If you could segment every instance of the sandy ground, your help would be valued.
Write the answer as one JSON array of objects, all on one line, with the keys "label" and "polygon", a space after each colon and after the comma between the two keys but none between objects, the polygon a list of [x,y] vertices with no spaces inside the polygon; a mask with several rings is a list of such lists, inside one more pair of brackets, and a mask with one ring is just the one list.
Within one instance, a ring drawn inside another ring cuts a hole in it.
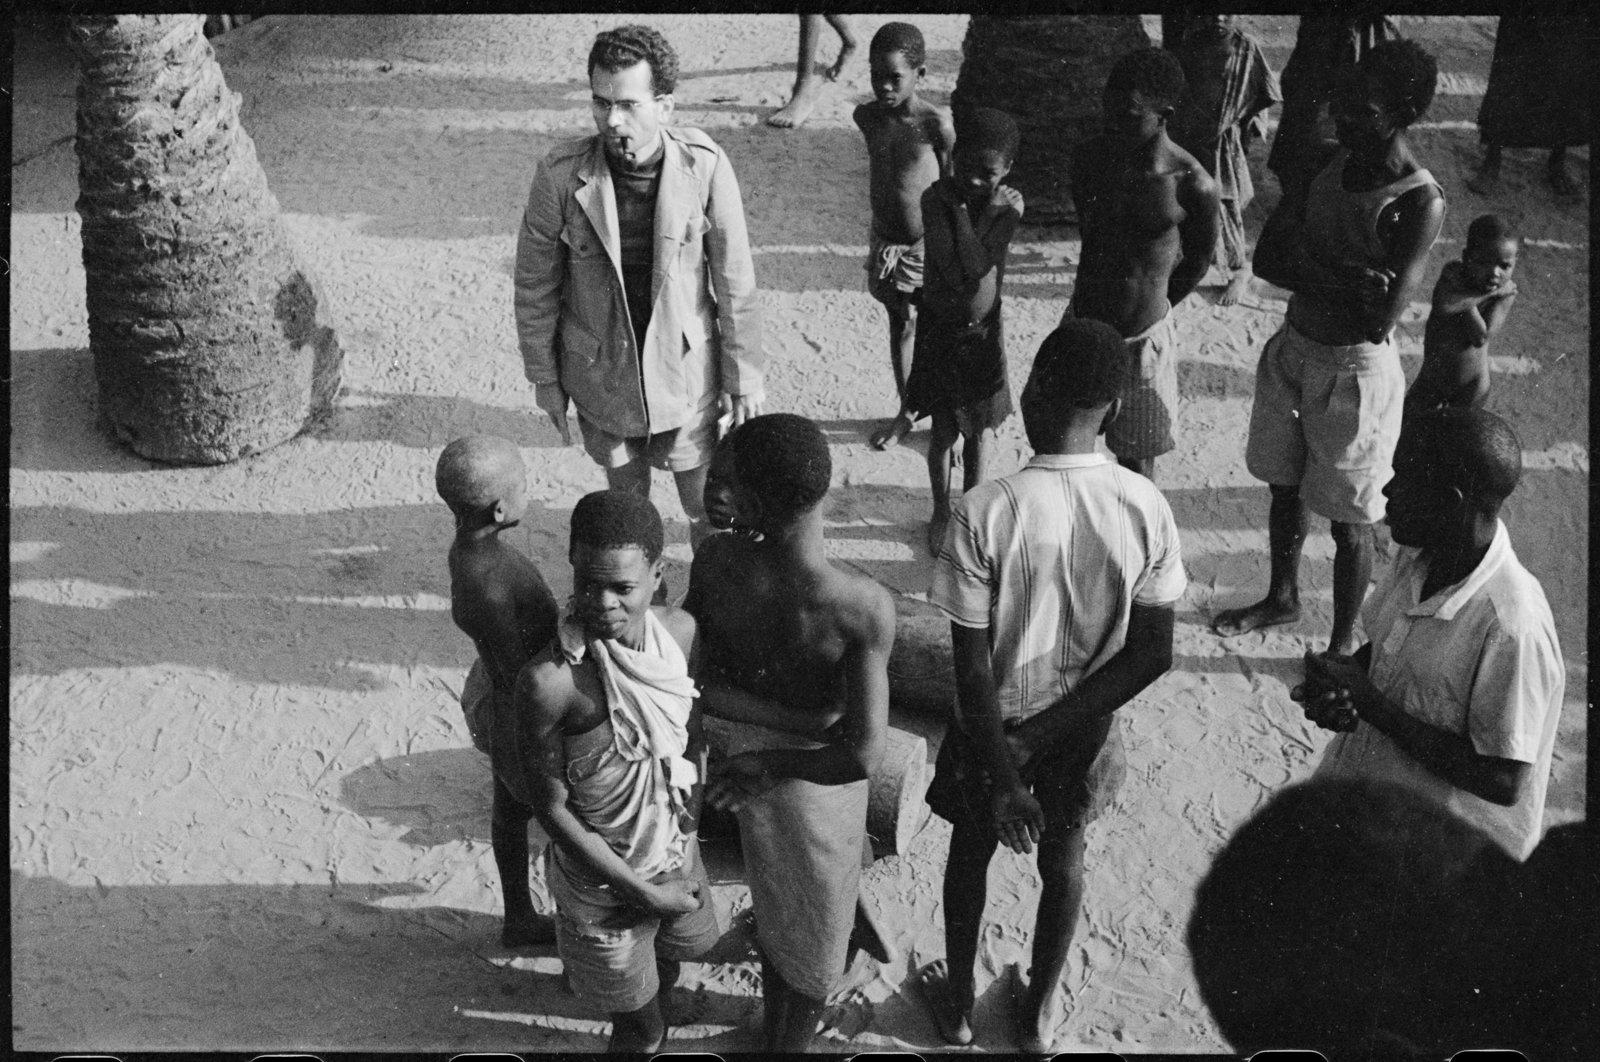
[{"label": "sandy ground", "polygon": [[[182,470],[154,466],[115,447],[94,426],[71,136],[73,71],[57,47],[25,35],[18,52],[11,285],[11,873],[14,1045],[30,1050],[134,1049],[594,1050],[604,1026],[562,990],[551,949],[512,954],[498,947],[498,894],[488,838],[489,774],[453,699],[472,657],[447,615],[447,513],[431,492],[438,449],[465,432],[502,433],[526,448],[534,503],[519,537],[561,593],[566,514],[602,477],[535,416],[515,351],[510,305],[513,234],[534,161],[553,138],[587,129],[582,56],[606,17],[540,17],[269,17],[221,39],[221,57],[303,260],[317,273],[347,353],[342,409],[328,428],[234,467]],[[1303,649],[1326,636],[1331,543],[1319,527],[1308,545],[1309,614],[1300,626],[1221,642],[1206,619],[1263,588],[1266,493],[1242,468],[1255,358],[1282,315],[1284,293],[1258,283],[1246,306],[1220,308],[1211,285],[1176,310],[1183,343],[1180,445],[1158,471],[1181,525],[1192,584],[1180,608],[1175,670],[1121,713],[1133,771],[1113,810],[1091,829],[1089,891],[1059,1030],[1064,1046],[1207,1052],[1225,1047],[1198,997],[1182,939],[1193,887],[1220,843],[1276,789],[1307,774],[1325,740],[1286,698]],[[707,128],[730,153],[744,188],[770,352],[772,405],[822,422],[837,464],[829,550],[911,599],[926,589],[924,432],[891,454],[871,452],[863,433],[893,406],[881,313],[863,290],[867,158],[848,111],[867,91],[864,56],[803,130],[780,133],[759,120],[788,91],[795,34],[792,16],[654,17],[684,56],[677,119]],[[1527,448],[1527,474],[1506,515],[1518,552],[1549,593],[1570,670],[1547,819],[1583,815],[1588,487],[1588,207],[1555,205],[1538,181],[1536,158],[1509,159],[1506,192],[1492,204],[1530,238],[1518,278],[1523,295],[1496,349],[1493,407],[1513,420]],[[834,1011],[834,1049],[935,1049],[938,1038],[905,984],[908,959],[941,953],[939,881],[949,830],[935,819],[904,856],[876,863],[867,884],[903,958]],[[1435,48],[1446,77],[1417,142],[1451,203],[1433,268],[1459,253],[1466,223],[1491,206],[1462,186],[1478,151],[1472,122],[1487,71],[1493,19],[1406,19],[1403,27]],[[733,925],[721,963],[691,966],[675,1001],[687,1018],[674,1049],[751,1049],[760,996],[734,856],[713,852],[717,903]],[[1025,229],[1014,244],[1006,307],[1013,384],[1066,305],[1079,248],[1073,229]],[[1030,859],[1003,855],[995,860],[979,970],[978,1048],[1010,1048],[996,974],[1025,957],[1039,880]],[[944,100],[955,81],[964,16],[919,17],[929,42],[930,96]],[[658,480],[679,594],[688,554],[681,509]],[[1248,20],[1279,69],[1293,41],[1293,18]],[[996,471],[1016,468],[1026,449],[1015,421],[1004,431]],[[1401,327],[1408,373],[1420,361],[1421,303]],[[1266,179],[1254,223],[1277,193]],[[862,17],[863,43],[883,19]]]}]

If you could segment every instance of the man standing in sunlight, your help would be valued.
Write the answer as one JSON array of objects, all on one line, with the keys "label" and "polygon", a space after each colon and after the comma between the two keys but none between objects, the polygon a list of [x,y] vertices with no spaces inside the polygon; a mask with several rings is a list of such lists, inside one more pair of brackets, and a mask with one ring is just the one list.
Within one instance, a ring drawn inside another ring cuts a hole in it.
[{"label": "man standing in sunlight", "polygon": [[722,418],[735,426],[761,411],[764,392],[756,287],[740,192],[730,161],[719,146],[700,130],[669,127],[679,63],[672,46],[652,27],[626,25],[598,34],[587,60],[597,134],[556,144],[538,164],[519,232],[514,281],[515,317],[526,376],[535,387],[535,401],[568,443],[567,405],[575,404],[585,450],[606,472],[609,487],[648,496],[651,466],[672,471],[695,545],[705,533],[703,490],[707,466]]}]

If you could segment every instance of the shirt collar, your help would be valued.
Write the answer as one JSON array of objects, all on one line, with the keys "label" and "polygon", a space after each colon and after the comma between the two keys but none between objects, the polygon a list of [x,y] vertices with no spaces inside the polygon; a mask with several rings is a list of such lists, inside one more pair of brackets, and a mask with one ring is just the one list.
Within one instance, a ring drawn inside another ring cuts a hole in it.
[{"label": "shirt collar", "polygon": [[1062,454],[1035,454],[1025,465],[1029,468],[1066,469],[1092,467],[1108,463],[1110,459],[1106,452],[1098,450],[1088,453]]},{"label": "shirt collar", "polygon": [[1407,615],[1415,617],[1429,616],[1448,621],[1482,588],[1511,555],[1508,533],[1502,521],[1497,520],[1495,532],[1490,545],[1481,561],[1468,576],[1407,610]]}]

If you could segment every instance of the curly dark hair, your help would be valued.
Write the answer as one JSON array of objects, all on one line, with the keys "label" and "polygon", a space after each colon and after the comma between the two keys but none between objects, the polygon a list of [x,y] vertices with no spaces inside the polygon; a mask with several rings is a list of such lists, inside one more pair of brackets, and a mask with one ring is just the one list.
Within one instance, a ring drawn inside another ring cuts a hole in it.
[{"label": "curly dark hair", "polygon": [[1467,244],[1474,246],[1496,245],[1503,241],[1515,240],[1520,247],[1522,241],[1512,230],[1508,222],[1498,215],[1490,213],[1479,216],[1472,221],[1467,230]]},{"label": "curly dark hair", "polygon": [[825,497],[830,485],[832,466],[826,439],[819,427],[806,417],[787,413],[774,413],[755,417],[741,425],[731,437],[735,473],[741,486],[749,490],[778,520],[785,520],[813,508]]},{"label": "curly dark hair", "polygon": [[1136,91],[1150,103],[1157,105],[1176,106],[1185,91],[1186,81],[1181,62],[1170,51],[1155,47],[1145,47],[1129,53],[1118,60],[1107,77],[1105,91]]},{"label": "curly dark hair", "polygon": [[1020,141],[1020,135],[1015,121],[1009,113],[993,109],[980,107],[959,112],[955,118],[956,150],[968,153],[992,151],[1008,161],[1014,160]]},{"label": "curly dark hair", "polygon": [[923,35],[917,27],[907,22],[889,22],[880,27],[870,42],[868,55],[886,55],[896,52],[904,54],[908,67],[917,68],[925,65],[926,47]]},{"label": "curly dark hair", "polygon": [[1361,77],[1380,91],[1384,100],[1391,108],[1409,112],[1408,125],[1420,119],[1430,106],[1435,95],[1437,80],[1437,64],[1434,57],[1414,41],[1407,39],[1392,39],[1377,44],[1363,57],[1358,68]]},{"label": "curly dark hair", "polygon": [[1035,357],[1028,383],[1029,388],[1038,399],[1056,407],[1092,408],[1109,403],[1121,393],[1126,372],[1127,344],[1115,328],[1104,322],[1086,318],[1069,317],[1045,337]]},{"label": "curly dark hair", "polygon": [[597,35],[588,57],[587,72],[591,77],[597,66],[613,73],[642,61],[649,63],[652,74],[652,89],[655,94],[664,95],[674,92],[679,73],[679,60],[674,48],[659,31],[644,25],[628,24],[605,31]]},{"label": "curly dark hair", "polygon": [[582,497],[572,511],[570,529],[570,545],[575,546],[581,543],[596,549],[619,548],[633,546],[640,548],[651,563],[660,558],[664,544],[664,529],[658,512],[648,498],[626,491],[613,489],[594,492]]}]

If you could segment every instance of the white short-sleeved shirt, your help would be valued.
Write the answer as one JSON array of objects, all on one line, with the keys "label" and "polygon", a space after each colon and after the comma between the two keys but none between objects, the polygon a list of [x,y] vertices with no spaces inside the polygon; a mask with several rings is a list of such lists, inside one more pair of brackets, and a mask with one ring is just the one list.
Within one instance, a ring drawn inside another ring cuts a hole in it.
[{"label": "white short-sleeved shirt", "polygon": [[1104,452],[1035,456],[1016,474],[979,484],[953,505],[951,522],[935,566],[930,601],[958,625],[990,630],[991,657],[1003,720],[1024,720],[1054,703],[1123,648],[1133,603],[1156,606],[1176,603],[1187,586],[1177,530],[1168,502],[1148,479],[1112,463]]},{"label": "white short-sleeved shirt", "polygon": [[1372,647],[1370,675],[1375,685],[1410,715],[1454,734],[1469,736],[1477,753],[1531,764],[1531,777],[1515,805],[1500,806],[1453,786],[1403,750],[1393,739],[1365,721],[1331,740],[1316,773],[1371,776],[1408,784],[1435,798],[1461,818],[1485,830],[1518,859],[1525,859],[1538,842],[1564,685],[1564,667],[1550,609],[1540,584],[1517,560],[1502,522],[1481,562],[1468,577],[1423,601],[1419,599],[1428,564],[1417,549],[1401,549],[1386,580],[1375,590],[1364,607],[1363,619]]}]

